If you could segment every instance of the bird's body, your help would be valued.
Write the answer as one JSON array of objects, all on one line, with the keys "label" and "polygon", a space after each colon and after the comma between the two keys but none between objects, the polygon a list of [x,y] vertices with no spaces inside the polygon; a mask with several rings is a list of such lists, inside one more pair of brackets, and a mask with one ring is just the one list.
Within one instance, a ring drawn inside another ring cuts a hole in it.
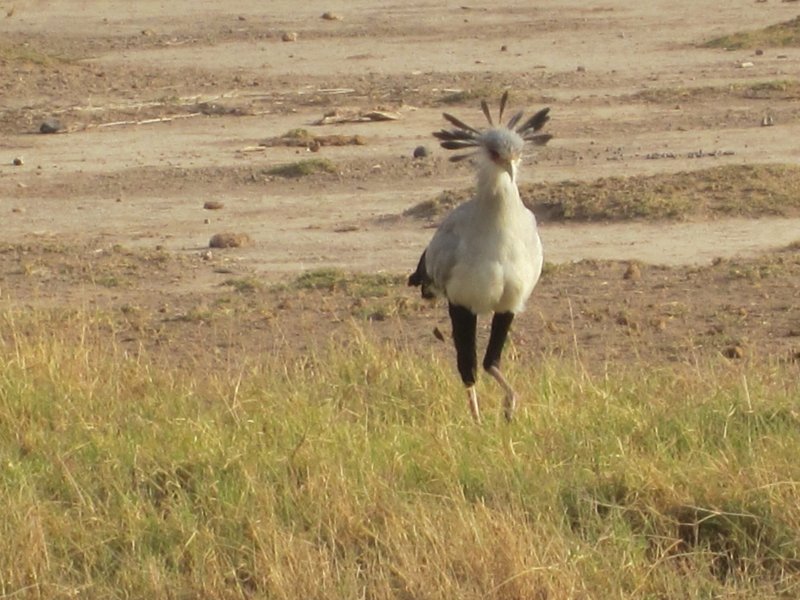
[{"label": "bird's body", "polygon": [[[451,149],[477,146],[480,162],[475,196],[452,211],[440,225],[420,260],[416,271],[409,279],[409,285],[421,285],[423,297],[444,296],[448,301],[460,374],[467,388],[471,410],[476,420],[480,419],[474,386],[477,368],[475,332],[478,315],[494,312],[492,328],[483,366],[506,391],[506,416],[510,419],[516,403],[516,395],[499,370],[500,355],[514,315],[522,311],[540,276],[543,260],[542,245],[538,234],[535,216],[521,201],[516,182],[516,176],[525,140],[540,145],[548,141],[550,136],[536,133],[547,120],[547,108],[535,115],[516,131],[512,128],[523,115],[516,114],[506,127],[497,127],[481,133],[449,115],[444,116],[459,129],[451,131],[444,130],[434,135],[443,140],[442,146]],[[491,118],[484,102],[484,112],[491,123]],[[500,115],[507,99],[504,94]]]},{"label": "bird's body", "polygon": [[496,188],[483,191],[457,208],[443,221],[426,250],[426,269],[433,282],[433,288],[450,301],[478,315],[494,312],[521,312],[538,279],[542,265],[542,248],[533,213],[521,202],[516,186],[506,175],[498,179]]}]

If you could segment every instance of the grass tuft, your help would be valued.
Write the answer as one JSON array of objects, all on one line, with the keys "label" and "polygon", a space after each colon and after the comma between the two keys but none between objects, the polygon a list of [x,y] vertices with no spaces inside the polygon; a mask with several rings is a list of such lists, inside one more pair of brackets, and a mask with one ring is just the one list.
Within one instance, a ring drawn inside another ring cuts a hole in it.
[{"label": "grass tuft", "polygon": [[715,38],[706,42],[704,46],[709,48],[742,49],[750,49],[762,47],[795,47],[800,46],[800,16],[793,19],[753,31],[740,32]]},{"label": "grass tuft", "polygon": [[266,170],[267,175],[277,176],[287,178],[298,178],[320,173],[337,173],[336,167],[329,159],[308,159],[284,165],[280,165]]}]

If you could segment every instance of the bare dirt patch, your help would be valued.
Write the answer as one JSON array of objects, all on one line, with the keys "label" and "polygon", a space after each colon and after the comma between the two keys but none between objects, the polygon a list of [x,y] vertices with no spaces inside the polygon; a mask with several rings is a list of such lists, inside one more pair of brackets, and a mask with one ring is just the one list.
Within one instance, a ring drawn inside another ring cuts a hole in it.
[{"label": "bare dirt patch", "polygon": [[[0,23],[0,232],[5,244],[0,261],[3,306],[109,310],[114,335],[124,344],[183,348],[176,359],[211,362],[239,351],[310,347],[331,333],[346,335],[353,322],[400,343],[428,345],[433,326],[448,330],[441,317],[402,286],[443,209],[469,194],[470,166],[450,164],[429,134],[442,126],[442,110],[478,120],[478,100],[511,89],[512,108],[552,107],[554,141],[524,165],[522,194],[540,218],[550,268],[531,308],[516,327],[518,352],[574,354],[595,365],[611,359],[680,360],[698,354],[790,359],[796,351],[797,251],[775,252],[798,238],[798,47],[779,44],[726,43],[727,50],[705,45],[711,39],[792,22],[797,8],[778,2],[711,7],[685,0],[667,10],[622,0],[566,6],[560,2],[430,6],[418,3],[381,7],[361,1],[334,8],[338,20],[322,19],[319,7],[240,0],[220,6],[112,0],[92,7],[62,1],[17,5]],[[238,232],[254,242],[247,247],[208,251],[209,239],[217,232]],[[395,120],[320,124],[324,116],[377,113],[397,115]],[[341,269],[331,285],[298,280],[302,272]],[[622,279],[629,261],[640,263],[641,279]],[[48,118],[64,125],[55,135],[38,133]],[[426,158],[412,156],[420,144],[427,148]],[[296,41],[282,42],[284,32],[297,32]],[[287,141],[292,130],[308,135]]]}]

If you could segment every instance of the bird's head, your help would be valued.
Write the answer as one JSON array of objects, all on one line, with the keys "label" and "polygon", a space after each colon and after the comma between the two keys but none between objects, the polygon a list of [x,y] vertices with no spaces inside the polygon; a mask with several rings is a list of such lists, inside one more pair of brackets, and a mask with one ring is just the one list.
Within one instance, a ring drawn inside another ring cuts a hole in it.
[{"label": "bird's head", "polygon": [[[505,125],[495,125],[487,103],[484,99],[480,106],[491,128],[480,130],[470,126],[448,113],[443,114],[444,118],[456,128],[449,130],[443,129],[433,134],[445,149],[476,149],[470,152],[453,156],[450,160],[455,162],[477,155],[483,155],[488,165],[494,165],[508,174],[513,182],[516,178],[516,171],[522,156],[522,152],[526,142],[535,145],[545,145],[553,136],[539,132],[549,119],[549,108],[542,109],[520,124],[523,116],[523,110],[514,114]],[[498,121],[502,121],[503,115],[508,98],[507,90],[501,98]]]},{"label": "bird's head", "polygon": [[508,174],[513,182],[516,178],[516,172],[522,156],[524,141],[515,131],[504,128],[491,128],[482,134],[480,140],[480,147],[488,164],[492,165]]}]

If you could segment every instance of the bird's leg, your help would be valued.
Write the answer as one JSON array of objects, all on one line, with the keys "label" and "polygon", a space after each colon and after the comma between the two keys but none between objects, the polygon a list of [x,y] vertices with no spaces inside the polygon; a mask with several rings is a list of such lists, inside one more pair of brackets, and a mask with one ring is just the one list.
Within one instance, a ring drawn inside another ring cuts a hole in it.
[{"label": "bird's leg", "polygon": [[469,406],[474,419],[480,424],[480,416],[475,386],[477,371],[476,336],[477,316],[466,308],[450,303],[449,312],[452,324],[453,336],[457,357],[457,366],[463,382],[467,387]]},{"label": "bird's leg", "polygon": [[516,394],[511,386],[505,378],[499,368],[501,355],[514,315],[511,311],[503,313],[495,313],[493,317],[490,336],[483,364],[484,369],[498,382],[505,392],[504,411],[506,419],[510,421],[516,407]]}]

